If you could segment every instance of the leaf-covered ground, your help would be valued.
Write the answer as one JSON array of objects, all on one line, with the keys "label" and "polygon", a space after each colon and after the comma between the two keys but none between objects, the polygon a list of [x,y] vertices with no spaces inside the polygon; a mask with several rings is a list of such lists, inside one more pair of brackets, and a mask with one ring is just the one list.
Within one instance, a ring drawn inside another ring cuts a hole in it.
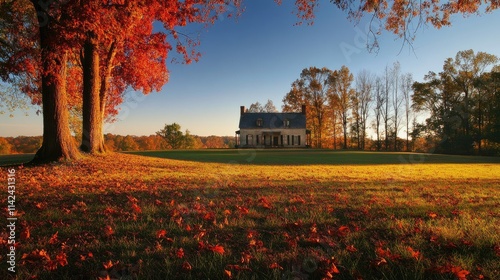
[{"label": "leaf-covered ground", "polygon": [[[6,253],[0,256],[0,280],[10,276],[19,279],[336,279],[500,279],[500,165],[492,163],[455,164],[299,165],[267,165],[202,163],[119,154],[112,154],[68,163],[16,168],[16,255],[16,274],[8,274]],[[8,252],[8,232],[4,226],[1,242],[2,252]],[[7,168],[2,168],[1,181],[7,182]],[[1,204],[7,206],[7,191],[1,197]]]}]

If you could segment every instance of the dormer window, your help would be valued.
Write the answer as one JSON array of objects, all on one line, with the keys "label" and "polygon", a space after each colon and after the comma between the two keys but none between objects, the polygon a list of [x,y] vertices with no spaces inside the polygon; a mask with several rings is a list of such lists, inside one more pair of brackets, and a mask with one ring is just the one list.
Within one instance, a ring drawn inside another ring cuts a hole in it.
[{"label": "dormer window", "polygon": [[286,118],[283,122],[283,124],[285,128],[289,128],[290,124],[290,121],[287,119]]},{"label": "dormer window", "polygon": [[263,121],[260,117],[258,120],[257,118],[256,124],[258,127],[262,127],[263,123]]}]

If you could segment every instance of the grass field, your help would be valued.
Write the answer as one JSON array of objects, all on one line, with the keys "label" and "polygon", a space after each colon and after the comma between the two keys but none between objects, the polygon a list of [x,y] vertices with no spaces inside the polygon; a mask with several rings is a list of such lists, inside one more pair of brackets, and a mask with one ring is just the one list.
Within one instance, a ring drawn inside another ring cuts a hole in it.
[{"label": "grass field", "polygon": [[376,152],[365,152],[345,151],[323,150],[312,149],[308,150],[302,149],[229,149],[214,150],[206,149],[204,150],[182,150],[160,151],[129,152],[133,154],[154,157],[203,162],[232,163],[245,164],[302,165],[307,164],[323,165],[364,164],[368,165],[379,164],[404,164],[409,163],[413,164],[426,163],[500,163],[500,157],[459,156],[453,155],[410,153]]},{"label": "grass field", "polygon": [[[404,154],[337,152],[309,150],[268,150],[260,151],[214,150],[205,151],[143,152],[145,156],[118,154],[86,158],[79,161],[33,167],[16,167],[16,255],[17,279],[170,279],[473,279],[500,279],[500,165],[497,158],[465,157]],[[0,256],[0,279],[6,279],[8,266],[6,253]],[[2,233],[2,252],[8,252],[8,233]],[[1,181],[7,182],[7,169],[2,167]],[[7,192],[0,201],[7,206]]]}]

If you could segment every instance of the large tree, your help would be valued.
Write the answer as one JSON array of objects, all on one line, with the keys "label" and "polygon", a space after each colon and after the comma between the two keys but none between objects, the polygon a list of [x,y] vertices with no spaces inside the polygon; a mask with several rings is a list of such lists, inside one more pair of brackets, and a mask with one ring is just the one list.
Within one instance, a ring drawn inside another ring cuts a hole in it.
[{"label": "large tree", "polygon": [[[485,121],[495,115],[485,104],[495,104],[495,87],[487,77],[495,77],[495,66],[499,59],[495,55],[480,52],[475,53],[471,50],[458,52],[455,59],[449,58],[444,62],[443,70],[438,74],[431,72],[425,77],[425,82],[413,84],[414,95],[412,99],[417,110],[427,110],[431,116],[426,120],[427,124],[441,140],[436,151],[450,153],[464,153],[469,154],[473,152],[475,145],[480,151],[485,125]],[[484,87],[488,83],[490,87]]]},{"label": "large tree", "polygon": [[309,122],[312,133],[313,142],[315,147],[321,148],[325,139],[324,133],[327,129],[328,109],[328,97],[331,93],[332,89],[333,75],[333,71],[327,68],[308,67],[302,70],[300,77],[292,84],[292,88],[283,100],[284,104],[284,111],[289,111],[289,109],[299,110],[302,105],[306,105],[308,109]]},{"label": "large tree", "polygon": [[347,139],[348,123],[350,120],[350,111],[352,107],[352,98],[356,92],[352,87],[352,83],[354,79],[353,75],[350,71],[348,67],[342,66],[340,70],[335,70],[333,74],[333,83],[332,94],[337,95],[339,113],[343,129],[343,149],[347,149]]},{"label": "large tree", "polygon": [[362,70],[355,78],[356,88],[354,96],[352,97],[353,107],[353,113],[355,117],[356,121],[356,125],[355,125],[358,142],[358,148],[362,150],[366,149],[365,148],[366,132],[367,127],[366,126],[369,115],[369,111],[372,100],[372,95],[374,79],[370,72],[366,70]]}]

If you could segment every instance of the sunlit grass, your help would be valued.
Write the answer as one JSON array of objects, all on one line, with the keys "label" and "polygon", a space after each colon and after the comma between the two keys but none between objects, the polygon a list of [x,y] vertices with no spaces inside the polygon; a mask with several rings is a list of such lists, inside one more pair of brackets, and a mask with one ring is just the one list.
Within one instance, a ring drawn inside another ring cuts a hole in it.
[{"label": "sunlit grass", "polygon": [[[18,247],[18,280],[36,276],[41,279],[92,279],[108,277],[126,279],[284,279],[320,279],[330,275],[337,279],[455,279],[466,269],[468,278],[488,277],[492,279],[500,279],[500,214],[500,164],[488,162],[484,163],[366,164],[330,164],[322,163],[309,165],[205,163],[116,154],[69,163],[17,169]],[[49,264],[63,252],[68,263]],[[5,256],[1,256],[0,276],[6,274]],[[39,250],[45,250],[50,259],[37,257]],[[224,249],[223,253],[217,252],[217,245]],[[2,181],[7,174],[3,168]]]}]

